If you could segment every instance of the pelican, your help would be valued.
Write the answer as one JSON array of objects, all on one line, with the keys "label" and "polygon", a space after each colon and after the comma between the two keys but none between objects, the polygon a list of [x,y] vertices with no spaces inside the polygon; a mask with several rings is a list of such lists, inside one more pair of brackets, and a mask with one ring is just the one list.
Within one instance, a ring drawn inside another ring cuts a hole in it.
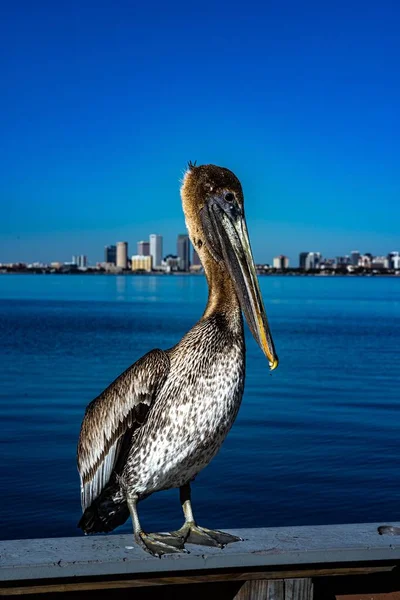
[{"label": "pelican", "polygon": [[[242,312],[255,339],[266,356],[271,370],[277,367],[278,361],[259,287],[244,214],[244,199],[240,181],[230,170],[213,165],[200,165],[189,163],[181,188],[182,205],[189,235],[203,265],[209,289],[207,304],[203,316],[175,346],[166,350],[155,349],[147,353],[124,372],[102,393],[87,406],[79,437],[77,459],[81,483],[81,498],[83,515],[78,525],[86,534],[111,531],[131,517],[135,540],[145,550],[156,557],[168,553],[185,552],[185,542],[220,547],[240,539],[222,531],[206,529],[196,522],[192,509],[190,485],[197,475],[216,455],[234,422],[241,404],[245,377],[245,345]],[[147,533],[142,529],[138,514],[138,503],[155,492],[179,487],[185,523],[179,530],[169,533]]]}]

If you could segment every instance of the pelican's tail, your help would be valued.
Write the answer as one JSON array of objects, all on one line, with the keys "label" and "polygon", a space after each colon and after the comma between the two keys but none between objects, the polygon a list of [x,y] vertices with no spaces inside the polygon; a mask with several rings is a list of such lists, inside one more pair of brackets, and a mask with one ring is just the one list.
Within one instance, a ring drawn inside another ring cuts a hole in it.
[{"label": "pelican's tail", "polygon": [[115,486],[106,486],[100,496],[94,500],[90,506],[85,510],[78,524],[85,534],[102,533],[110,532],[125,522],[129,516],[129,510],[125,500],[119,488],[117,490]]}]

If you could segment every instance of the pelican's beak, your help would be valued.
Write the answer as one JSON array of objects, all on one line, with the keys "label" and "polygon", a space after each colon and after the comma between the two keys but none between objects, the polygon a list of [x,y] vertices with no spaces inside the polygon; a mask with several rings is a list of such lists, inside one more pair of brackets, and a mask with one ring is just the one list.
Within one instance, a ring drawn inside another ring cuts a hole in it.
[{"label": "pelican's beak", "polygon": [[268,322],[261,294],[252,253],[244,214],[242,208],[235,203],[227,202],[222,194],[210,198],[201,210],[201,218],[211,252],[216,260],[223,261],[227,268],[233,281],[239,301],[249,327],[255,339],[268,359],[271,371],[278,367],[278,360]]}]

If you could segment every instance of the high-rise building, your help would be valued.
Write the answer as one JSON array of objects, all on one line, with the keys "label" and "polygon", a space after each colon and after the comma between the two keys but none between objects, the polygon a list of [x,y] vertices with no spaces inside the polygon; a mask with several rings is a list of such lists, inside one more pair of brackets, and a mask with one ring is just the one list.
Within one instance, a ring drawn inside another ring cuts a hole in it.
[{"label": "high-rise building", "polygon": [[180,260],[180,269],[183,271],[188,271],[190,266],[190,242],[188,234],[179,234],[177,238],[177,255]]},{"label": "high-rise building", "polygon": [[126,242],[117,242],[116,251],[116,266],[122,269],[127,269],[128,263],[128,243]]},{"label": "high-rise building", "polygon": [[200,267],[201,265],[200,257],[199,256],[195,248],[193,248],[192,257],[192,261],[191,265],[195,267]]},{"label": "high-rise building", "polygon": [[299,268],[305,270],[307,258],[309,254],[308,252],[301,252],[299,255]]},{"label": "high-rise building", "polygon": [[152,257],[148,255],[133,255],[131,259],[131,267],[132,271],[142,271],[151,272],[152,268]]},{"label": "high-rise building", "polygon": [[398,251],[394,251],[389,253],[387,257],[388,263],[388,268],[392,269],[396,269],[396,270],[400,268],[400,254]]},{"label": "high-rise building", "polygon": [[321,254],[318,252],[302,252],[299,256],[299,265],[300,269],[307,270],[305,271],[319,269],[321,261]]},{"label": "high-rise building", "polygon": [[306,262],[306,270],[314,270],[319,269],[321,261],[321,253],[317,252],[310,252],[308,258]]},{"label": "high-rise building", "polygon": [[77,266],[79,268],[86,268],[87,266],[87,257],[84,255],[74,255],[72,258],[72,264]]},{"label": "high-rise building", "polygon": [[279,255],[279,256],[273,258],[273,267],[280,270],[284,270],[288,268],[289,264],[289,258],[283,255]]},{"label": "high-rise building", "polygon": [[152,258],[152,268],[156,268],[161,266],[162,259],[163,243],[163,239],[161,235],[154,234],[150,234],[150,254]]},{"label": "high-rise building", "polygon": [[360,255],[359,251],[352,251],[351,254],[351,265],[354,266],[358,266],[360,257]]},{"label": "high-rise building", "polygon": [[104,261],[107,263],[114,264],[115,266],[116,262],[116,248],[115,244],[110,246],[105,246],[104,257]]},{"label": "high-rise building", "polygon": [[150,256],[150,242],[148,241],[140,241],[138,242],[137,243],[137,255],[144,256]]}]

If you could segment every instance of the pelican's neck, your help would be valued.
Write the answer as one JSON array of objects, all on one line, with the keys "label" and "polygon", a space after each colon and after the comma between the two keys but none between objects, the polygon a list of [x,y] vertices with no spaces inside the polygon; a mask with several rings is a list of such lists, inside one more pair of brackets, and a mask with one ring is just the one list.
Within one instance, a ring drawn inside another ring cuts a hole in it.
[{"label": "pelican's neck", "polygon": [[225,267],[221,264],[216,262],[210,255],[203,257],[203,264],[207,280],[209,290],[207,306],[202,318],[208,318],[216,314],[224,314],[228,321],[236,326],[241,319],[241,311],[239,303],[232,280]]},{"label": "pelican's neck", "polygon": [[187,173],[182,190],[182,196],[185,219],[190,239],[197,252],[205,272],[209,289],[208,300],[202,319],[206,319],[216,314],[221,314],[225,315],[227,322],[231,325],[232,329],[242,330],[242,325],[241,310],[232,280],[227,270],[222,263],[217,262],[210,253],[205,243],[205,236],[199,214],[198,208],[199,203],[193,195],[185,189],[188,175]]}]

